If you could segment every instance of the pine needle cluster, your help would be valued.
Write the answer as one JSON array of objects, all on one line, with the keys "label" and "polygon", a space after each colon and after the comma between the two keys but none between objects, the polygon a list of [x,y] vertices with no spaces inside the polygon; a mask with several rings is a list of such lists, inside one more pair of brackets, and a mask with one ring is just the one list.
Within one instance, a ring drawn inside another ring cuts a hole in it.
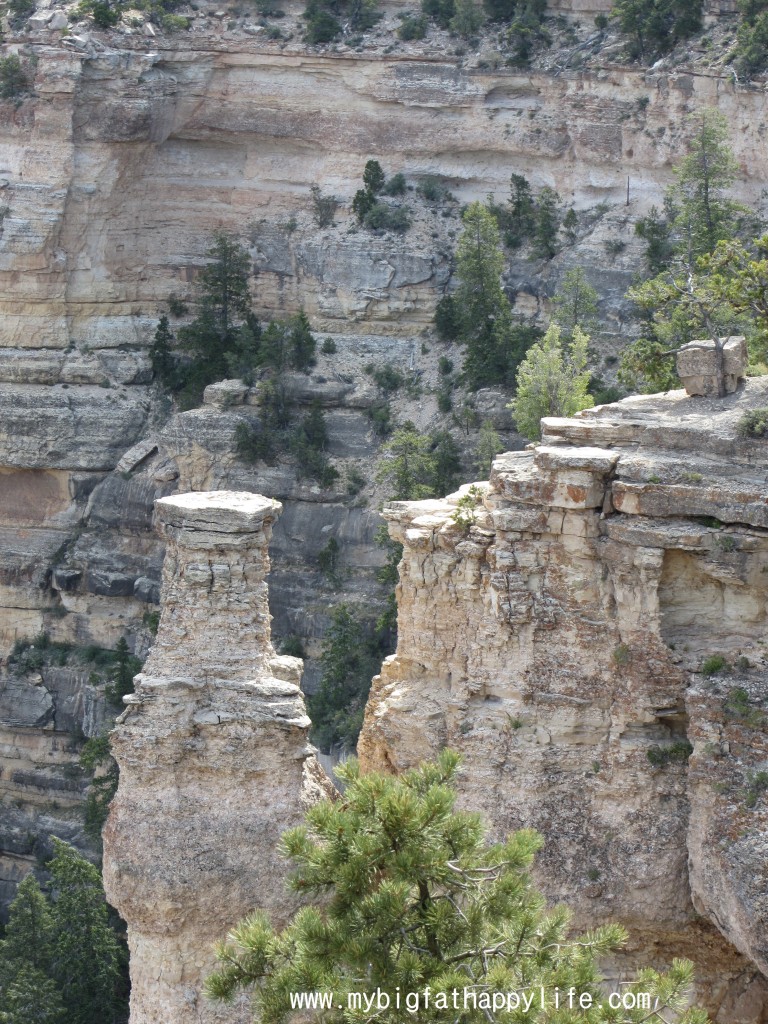
[{"label": "pine needle cluster", "polygon": [[[296,865],[291,888],[315,902],[300,909],[285,930],[276,934],[265,914],[256,912],[239,924],[218,950],[219,968],[206,982],[210,997],[229,1002],[240,989],[253,989],[256,1020],[268,1024],[297,1019],[292,997],[297,993],[333,992],[333,1006],[312,1012],[310,1019],[335,1024],[398,1024],[416,1019],[437,1024],[567,1024],[626,1024],[643,1021],[663,1021],[667,1009],[682,1013],[681,1024],[706,1024],[706,1014],[686,1008],[685,994],[692,977],[692,964],[678,960],[666,976],[652,970],[642,971],[632,989],[650,993],[658,1001],[656,1011],[610,1009],[596,960],[623,943],[627,934],[616,924],[573,938],[569,934],[570,913],[563,906],[549,910],[528,873],[543,839],[533,830],[520,830],[502,843],[486,845],[486,829],[479,814],[455,810],[458,755],[445,750],[438,759],[396,778],[376,773],[362,775],[355,760],[337,770],[344,787],[344,797],[316,805],[307,813],[306,824],[283,835],[283,851]],[[455,1008],[454,992],[484,993],[539,990],[542,985],[547,997],[530,1008],[495,1011],[472,1006]],[[591,1009],[556,1008],[554,993],[571,990],[591,996]],[[385,993],[390,1004],[384,1009],[356,1005],[354,993]],[[403,995],[430,989],[429,1007],[422,1003],[416,1015],[405,1006]]]}]

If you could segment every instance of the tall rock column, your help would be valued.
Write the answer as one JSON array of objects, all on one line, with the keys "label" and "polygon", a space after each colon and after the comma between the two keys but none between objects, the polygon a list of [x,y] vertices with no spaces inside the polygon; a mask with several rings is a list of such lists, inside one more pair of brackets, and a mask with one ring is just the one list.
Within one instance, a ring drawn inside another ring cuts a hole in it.
[{"label": "tall rock column", "polygon": [[280,503],[251,493],[203,492],[163,498],[155,506],[167,543],[161,595],[162,613],[156,641],[111,739],[121,779],[105,832],[104,876],[108,898],[127,921],[131,961],[131,1024],[240,1024],[251,1019],[246,1004],[225,1008],[207,1001],[201,985],[213,962],[212,947],[236,921],[253,908],[264,908],[279,924],[294,909],[284,883],[289,868],[277,850],[280,833],[299,822],[307,802],[318,797],[325,782],[307,738],[309,722],[299,687],[301,660],[276,656],[271,643],[266,580],[271,527],[281,509]]}]

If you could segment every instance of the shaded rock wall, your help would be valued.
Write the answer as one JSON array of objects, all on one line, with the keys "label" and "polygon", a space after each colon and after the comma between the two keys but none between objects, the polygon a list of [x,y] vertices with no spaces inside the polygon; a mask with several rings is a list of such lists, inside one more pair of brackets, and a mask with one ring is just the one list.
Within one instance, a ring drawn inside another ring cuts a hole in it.
[{"label": "shaded rock wall", "polygon": [[[472,524],[456,523],[457,494],[440,502],[395,503],[384,510],[392,536],[405,544],[398,593],[398,648],[375,681],[358,750],[365,766],[399,771],[447,744],[466,754],[461,802],[485,812],[498,834],[532,824],[547,837],[537,870],[549,897],[569,902],[581,923],[621,919],[631,930],[631,960],[663,964],[675,955],[689,955],[698,965],[698,994],[719,1022],[754,1024],[768,1019],[768,982],[765,971],[765,795],[749,797],[750,780],[768,768],[765,744],[768,667],[765,660],[768,551],[763,444],[737,438],[736,423],[746,409],[766,405],[768,386],[751,379],[739,393],[724,400],[692,399],[679,392],[599,408],[569,420],[546,420],[543,444],[535,450],[499,456]],[[734,667],[708,681],[700,672],[705,659],[718,654]],[[748,710],[728,711],[737,685],[750,695]]]},{"label": "shaded rock wall", "polygon": [[287,867],[277,850],[280,833],[300,821],[305,802],[320,794],[324,777],[307,742],[308,719],[299,687],[301,661],[276,655],[271,645],[266,577],[269,567],[267,544],[280,504],[257,495],[227,492],[206,492],[161,499],[157,507],[168,545],[163,572],[162,613],[157,639],[111,739],[120,768],[120,784],[105,831],[104,873],[107,896],[128,923],[132,983],[131,1024],[249,1021],[247,1006],[218,1008],[201,996],[202,980],[212,965],[212,947],[250,908],[261,907],[283,922],[293,907],[284,887]]}]

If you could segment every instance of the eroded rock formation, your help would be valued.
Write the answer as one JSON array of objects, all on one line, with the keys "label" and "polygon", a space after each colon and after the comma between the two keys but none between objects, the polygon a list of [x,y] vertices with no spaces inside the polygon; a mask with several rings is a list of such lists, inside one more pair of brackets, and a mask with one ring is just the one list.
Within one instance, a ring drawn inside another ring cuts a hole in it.
[{"label": "eroded rock formation", "polygon": [[642,964],[687,954],[698,964],[698,995],[721,1024],[758,1024],[768,1019],[766,864],[768,758],[765,743],[767,681],[768,519],[765,442],[739,438],[736,425],[745,411],[768,404],[768,385],[753,378],[738,393],[721,400],[689,398],[682,391],[597,408],[569,420],[547,420],[540,448],[499,456],[475,511],[459,508],[457,494],[442,501],[395,503],[385,510],[392,536],[404,544],[398,595],[399,646],[374,683],[359,748],[364,767],[399,771],[448,744],[466,754],[462,802],[487,814],[498,833],[533,824],[547,837],[538,876],[550,897],[568,902],[583,925],[614,918],[631,929],[630,960]]},{"label": "eroded rock formation", "polygon": [[163,610],[156,642],[111,738],[120,769],[120,784],[105,831],[104,876],[108,897],[128,923],[132,981],[131,1024],[184,1024],[219,1021],[231,1023],[250,1020],[247,1007],[220,1008],[203,999],[200,982],[212,964],[212,945],[249,910],[259,906],[283,922],[293,908],[284,886],[288,866],[276,851],[281,831],[300,822],[305,802],[318,795],[325,779],[307,742],[308,719],[299,687],[301,660],[276,656],[271,644],[266,577],[269,567],[267,544],[280,504],[255,494],[207,491],[158,500],[157,509],[168,547],[163,572]]}]

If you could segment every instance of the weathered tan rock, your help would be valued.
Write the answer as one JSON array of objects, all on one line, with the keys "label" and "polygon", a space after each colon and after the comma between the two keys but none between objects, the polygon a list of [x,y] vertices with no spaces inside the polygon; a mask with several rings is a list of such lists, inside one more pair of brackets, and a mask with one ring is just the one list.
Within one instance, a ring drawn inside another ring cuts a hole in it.
[{"label": "weathered tan rock", "polygon": [[304,807],[321,792],[324,776],[307,741],[308,722],[300,689],[301,660],[277,656],[271,644],[266,577],[269,567],[267,545],[280,503],[250,493],[217,492],[187,494],[159,500],[156,510],[168,543],[163,572],[162,613],[157,639],[113,735],[113,749],[120,766],[120,784],[105,831],[104,876],[108,897],[128,923],[132,981],[131,1024],[179,1024],[250,1021],[247,1006],[221,1007],[204,1000],[201,983],[213,964],[212,946],[249,910],[259,906],[283,923],[295,905],[284,889],[287,866],[277,849],[280,833],[301,820]]},{"label": "weathered tan rock", "polygon": [[[685,345],[676,353],[676,368],[684,388],[689,395],[704,396],[720,396],[720,383],[718,369],[719,357],[713,340],[698,340]],[[720,340],[722,345],[722,386],[725,394],[734,393],[740,380],[744,379],[748,360],[748,356],[745,338],[740,336]]]},{"label": "weathered tan rock", "polygon": [[[764,528],[766,457],[762,441],[742,441],[736,427],[745,410],[766,405],[767,382],[750,378],[737,397],[693,400],[678,392],[584,412],[574,420],[544,420],[544,446],[496,458],[477,521],[461,530],[452,519],[459,495],[437,502],[394,503],[383,511],[393,537],[404,544],[398,591],[398,649],[375,679],[358,748],[364,766],[399,771],[449,745],[465,753],[460,803],[483,811],[499,835],[524,825],[538,827],[546,839],[537,874],[550,899],[567,901],[584,927],[606,920],[622,920],[633,936],[625,966],[665,965],[678,954],[697,962],[697,995],[720,1024],[763,1024],[768,1014],[765,936],[768,932],[764,861],[768,832],[762,791],[751,811],[742,804],[748,781],[767,767],[764,731],[722,727],[722,700],[705,700],[694,673],[709,655],[750,659],[754,706],[765,707],[767,684],[768,535]],[[687,738],[694,744],[693,757],[655,766],[653,747],[669,750]]]},{"label": "weathered tan rock", "polygon": [[[765,670],[753,663],[741,671],[719,676],[714,685],[699,684],[688,694],[687,705],[696,752],[690,762],[691,816],[689,830],[690,874],[693,903],[698,911],[716,922],[731,943],[768,978],[768,887],[765,874],[768,861],[768,775],[768,716],[765,709],[765,697],[768,686]],[[742,701],[734,700],[734,695],[744,696]]]}]

